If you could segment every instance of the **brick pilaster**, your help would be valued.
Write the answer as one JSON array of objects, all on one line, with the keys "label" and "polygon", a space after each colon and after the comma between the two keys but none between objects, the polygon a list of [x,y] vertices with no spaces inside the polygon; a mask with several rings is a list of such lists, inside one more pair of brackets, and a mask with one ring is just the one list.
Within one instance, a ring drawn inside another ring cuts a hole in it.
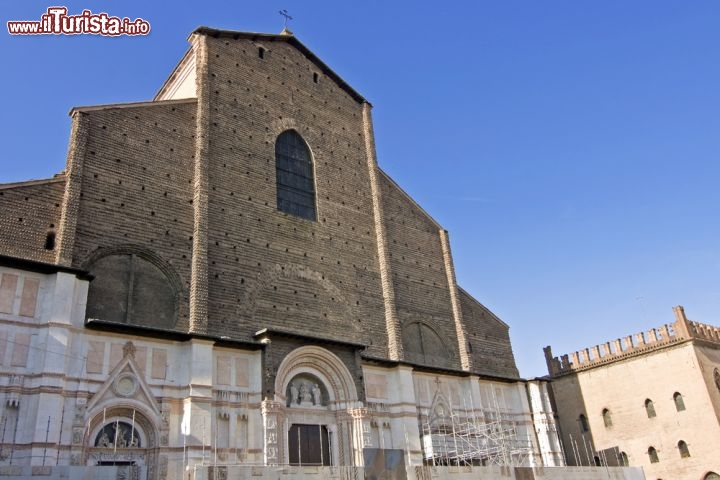
[{"label": "brick pilaster", "polygon": [[462,369],[468,371],[472,369],[472,362],[468,352],[468,345],[466,329],[463,320],[458,293],[458,289],[454,269],[448,234],[446,230],[440,228],[439,233],[444,264],[447,278],[451,304],[458,342],[460,358]]},{"label": "brick pilaster", "polygon": [[392,360],[403,360],[403,349],[400,324],[397,313],[394,288],[390,268],[390,263],[380,188],[378,181],[378,171],[370,104],[366,102],[363,106],[363,131],[365,144],[367,164],[369,172],[373,209],[374,222],[378,255],[379,269],[383,295],[386,327],[388,338],[388,357]]},{"label": "brick pilaster", "polygon": [[61,216],[58,228],[56,254],[55,263],[71,267],[74,247],[77,222],[80,208],[80,196],[82,183],[83,167],[86,149],[89,119],[85,113],[75,111],[72,115],[73,121],[70,138],[66,167],[66,182],[62,205]]},{"label": "brick pilaster", "polygon": [[190,333],[206,333],[208,328],[208,192],[209,178],[208,165],[210,109],[210,93],[208,65],[207,40],[204,35],[194,35],[193,46],[196,55],[197,89],[198,96],[196,122],[196,136],[194,158],[193,204],[193,247],[191,267],[190,304]]}]

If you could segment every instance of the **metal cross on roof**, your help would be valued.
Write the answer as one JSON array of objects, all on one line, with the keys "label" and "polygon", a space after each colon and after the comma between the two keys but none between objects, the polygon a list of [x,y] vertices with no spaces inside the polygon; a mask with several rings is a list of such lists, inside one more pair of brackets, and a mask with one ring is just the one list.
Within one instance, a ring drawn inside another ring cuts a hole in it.
[{"label": "metal cross on roof", "polygon": [[293,19],[293,17],[289,15],[288,11],[285,9],[279,11],[279,14],[285,17],[284,22],[284,26],[287,30],[287,27],[288,21]]}]

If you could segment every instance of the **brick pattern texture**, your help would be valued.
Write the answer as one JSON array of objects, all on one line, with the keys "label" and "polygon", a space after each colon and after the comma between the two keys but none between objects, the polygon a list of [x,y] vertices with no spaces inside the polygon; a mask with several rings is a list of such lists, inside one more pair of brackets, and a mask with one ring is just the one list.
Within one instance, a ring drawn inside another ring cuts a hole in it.
[{"label": "brick pattern texture", "polygon": [[[175,329],[248,340],[261,328],[278,329],[345,342],[367,344],[366,355],[402,360],[403,350],[418,354],[426,347],[422,332],[432,332],[435,352],[444,356],[442,366],[459,370],[472,364],[477,371],[515,378],[517,374],[506,327],[449,280],[438,225],[375,165],[373,143],[368,137],[367,104],[334,79],[325,66],[283,38],[196,34],[192,44],[198,59],[198,98],[80,109],[84,126],[70,150],[78,153],[69,168],[80,175],[80,193],[70,202],[77,213],[71,250],[73,266],[92,269],[92,261],[113,250],[144,252],[175,274],[178,291],[178,319]],[[27,218],[22,227],[4,228],[0,245],[7,254],[52,261],[52,256],[41,250],[46,228],[57,221],[64,183],[52,181],[42,185],[4,189],[0,210],[0,223],[9,227],[21,206]],[[274,141],[280,133],[288,129],[294,129],[306,140],[313,157],[317,204],[317,221],[309,221],[276,210]],[[473,355],[462,362],[455,321],[463,319]],[[398,323],[403,345],[388,341],[388,332]],[[388,304],[396,308],[396,318],[386,322]],[[384,255],[385,289],[382,284],[379,251]],[[356,359],[348,357],[346,364],[357,374]],[[460,298],[461,311],[453,311],[452,298]],[[371,175],[378,181],[374,198]],[[390,281],[394,300],[387,302]],[[376,232],[378,218],[385,232]],[[283,350],[277,345],[269,357]]]},{"label": "brick pattern texture", "polygon": [[57,232],[65,183],[64,175],[59,177],[41,182],[28,182],[24,184],[4,186],[0,185],[0,253],[4,255],[50,263],[54,263],[55,257],[55,252],[45,248],[48,234]]}]

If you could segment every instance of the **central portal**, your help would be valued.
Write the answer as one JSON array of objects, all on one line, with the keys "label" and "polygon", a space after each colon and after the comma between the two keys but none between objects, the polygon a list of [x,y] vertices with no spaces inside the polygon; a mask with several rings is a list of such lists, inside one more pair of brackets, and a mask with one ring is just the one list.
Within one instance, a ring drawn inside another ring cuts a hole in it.
[{"label": "central portal", "polygon": [[322,466],[328,466],[332,465],[331,457],[330,438],[327,428],[323,425],[293,424],[290,428],[288,434],[289,460],[290,465],[301,466],[317,465]]}]

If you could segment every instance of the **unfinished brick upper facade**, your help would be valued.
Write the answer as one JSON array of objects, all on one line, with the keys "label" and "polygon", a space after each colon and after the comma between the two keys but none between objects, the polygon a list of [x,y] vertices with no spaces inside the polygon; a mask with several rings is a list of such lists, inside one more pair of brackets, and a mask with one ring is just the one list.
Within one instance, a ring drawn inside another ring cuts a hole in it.
[{"label": "unfinished brick upper facade", "polygon": [[[152,102],[76,108],[71,113],[73,124],[66,171],[52,179],[0,187],[1,254],[84,269],[122,284],[130,274],[138,283],[163,273],[176,300],[173,324],[158,324],[136,312],[128,323],[253,342],[257,331],[264,328],[364,345],[365,358],[423,364],[505,378],[518,378],[509,340],[507,326],[455,284],[446,232],[377,167],[369,104],[293,36],[240,33],[199,28],[191,37],[192,47]],[[317,221],[307,220],[277,210],[274,140],[289,128],[300,134],[310,149],[314,169]],[[126,254],[150,273],[129,273],[117,265],[95,272],[103,257]],[[140,299],[130,300],[126,308],[141,311]],[[101,294],[91,283],[89,305]],[[57,235],[53,246],[46,243],[48,234]]]},{"label": "unfinished brick upper facade", "polygon": [[[457,285],[448,233],[377,166],[370,104],[288,32],[276,36],[201,28],[190,34],[191,47],[151,102],[73,108],[66,170],[50,179],[0,185],[0,406],[3,435],[0,468],[44,467],[48,457],[59,467],[133,468],[138,479],[159,480],[182,477],[207,467],[209,458],[230,476],[228,468],[266,465],[265,474],[276,475],[279,466],[348,467],[342,475],[375,477],[394,464],[393,478],[417,478],[421,464],[454,464],[534,467],[564,465],[545,380],[520,380],[505,323]],[[459,452],[454,423],[475,433]]]}]

